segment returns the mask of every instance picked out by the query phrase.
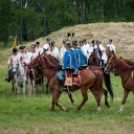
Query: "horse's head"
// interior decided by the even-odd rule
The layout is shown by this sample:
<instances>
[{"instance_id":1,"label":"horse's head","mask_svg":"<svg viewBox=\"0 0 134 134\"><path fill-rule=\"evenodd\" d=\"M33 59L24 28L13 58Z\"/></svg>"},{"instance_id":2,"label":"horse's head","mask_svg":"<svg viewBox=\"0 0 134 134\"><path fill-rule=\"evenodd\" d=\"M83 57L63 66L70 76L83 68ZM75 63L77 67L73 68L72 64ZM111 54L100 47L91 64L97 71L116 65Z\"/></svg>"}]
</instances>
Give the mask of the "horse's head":
<instances>
[{"instance_id":1,"label":"horse's head","mask_svg":"<svg viewBox=\"0 0 134 134\"><path fill-rule=\"evenodd\" d=\"M99 59L98 58L98 54L97 49L94 49L92 54L93 58Z\"/></svg>"},{"instance_id":2,"label":"horse's head","mask_svg":"<svg viewBox=\"0 0 134 134\"><path fill-rule=\"evenodd\" d=\"M112 55L112 52L110 51L110 47L106 47L106 53L109 59Z\"/></svg>"},{"instance_id":3,"label":"horse's head","mask_svg":"<svg viewBox=\"0 0 134 134\"><path fill-rule=\"evenodd\" d=\"M112 55L109 60L107 65L105 69L105 72L108 73L114 69L116 68L116 61L115 63L116 59L116 56L114 55Z\"/></svg>"},{"instance_id":4,"label":"horse's head","mask_svg":"<svg viewBox=\"0 0 134 134\"><path fill-rule=\"evenodd\" d=\"M13 73L14 75L17 71L19 67L19 60L15 60L17 61L13 63L12 66Z\"/></svg>"},{"instance_id":5,"label":"horse's head","mask_svg":"<svg viewBox=\"0 0 134 134\"><path fill-rule=\"evenodd\" d=\"M31 58L31 62L27 65L29 68L40 67L41 66L43 62L43 58L45 54L43 53L45 53L44 51L41 55L40 52L37 57L33 58Z\"/></svg>"}]
</instances>

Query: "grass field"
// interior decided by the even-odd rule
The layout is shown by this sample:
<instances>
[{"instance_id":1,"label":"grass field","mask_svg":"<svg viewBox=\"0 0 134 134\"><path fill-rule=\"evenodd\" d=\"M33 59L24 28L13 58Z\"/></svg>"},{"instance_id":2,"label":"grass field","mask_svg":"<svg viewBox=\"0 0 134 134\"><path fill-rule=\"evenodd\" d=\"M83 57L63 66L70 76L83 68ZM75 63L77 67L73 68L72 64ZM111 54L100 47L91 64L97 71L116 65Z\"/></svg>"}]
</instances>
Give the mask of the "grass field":
<instances>
[{"instance_id":1,"label":"grass field","mask_svg":"<svg viewBox=\"0 0 134 134\"><path fill-rule=\"evenodd\" d=\"M52 94L47 95L40 89L35 98L32 97L24 99L21 91L20 101L17 99L17 95L13 95L11 88L11 83L5 82L5 78L7 71L6 65L8 57L11 55L11 48L5 49L0 49L0 108L0 134L78 134L126 134L134 134L134 96L132 92L129 95L123 111L122 113L118 113L120 108L123 95L123 90L120 78L115 76L111 73L111 79L113 87L114 93L114 102L111 101L110 97L108 98L110 106L109 110L104 104L104 96L102 96L101 105L101 112L97 113L96 101L90 91L88 91L88 95L89 99L79 112L75 112L78 106L82 100L82 96L80 90L72 93L75 104L74 108L71 107L71 104L67 94L63 92L58 103L63 106L69 108L69 112L65 112L56 107L54 112L49 112L51 106ZM56 45L60 48L62 40L66 37L63 35L69 31L75 32L78 40L79 39L87 37L88 40L95 39L99 39L103 41L105 45L106 45L109 38L113 38L117 49L117 54L118 54L127 58L133 59L133 47L130 46L133 44L134 38L132 37L130 41L129 31L134 30L133 23L98 23L99 24L83 25L79 25L72 27L62 29L49 35L50 39L56 40ZM40 41L42 46L46 42L46 38L40 38L35 41L26 43L28 51L30 50L30 46L33 42ZM124 43L132 44L128 46ZM126 32L119 32L124 31Z\"/></svg>"},{"instance_id":2,"label":"grass field","mask_svg":"<svg viewBox=\"0 0 134 134\"><path fill-rule=\"evenodd\" d=\"M59 108L55 107L55 112L48 112L51 106L51 102L52 96L51 94L47 95L43 92L41 88L35 98L32 97L24 99L22 93L21 94L20 100L17 99L17 95L13 96L11 89L11 83L4 82L6 71L3 67L0 71L0 134L58 134L69 133L73 134L78 133L83 134L87 134L91 133L96 134L119 134L134 133L134 117L133 113L134 109L133 102L133 95L131 92L125 105L124 111L122 113L118 113L123 94L123 89L120 82L120 78L115 76L111 75L114 92L114 101L112 102L109 96L109 102L111 107L109 110L104 104L104 96L102 97L101 106L102 111L99 113L97 113L96 103L90 91L88 91L89 100L86 103L81 110L82 111L76 112L77 106L82 102L82 96L80 90L76 91L77 92L72 93L75 103L75 107L72 109L70 101L66 93L62 93L59 103L63 106L69 108L70 112L62 112Z\"/></svg>"}]
</instances>

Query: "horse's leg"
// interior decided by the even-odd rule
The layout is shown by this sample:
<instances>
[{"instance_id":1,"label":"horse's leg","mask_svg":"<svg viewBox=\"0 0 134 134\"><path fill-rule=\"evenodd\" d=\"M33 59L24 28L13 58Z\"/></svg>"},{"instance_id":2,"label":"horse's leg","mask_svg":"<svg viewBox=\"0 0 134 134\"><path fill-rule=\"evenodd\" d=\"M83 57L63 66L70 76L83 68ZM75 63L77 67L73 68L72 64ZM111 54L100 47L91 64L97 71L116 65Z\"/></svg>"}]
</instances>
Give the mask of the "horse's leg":
<instances>
[{"instance_id":1,"label":"horse's leg","mask_svg":"<svg viewBox=\"0 0 134 134\"><path fill-rule=\"evenodd\" d=\"M25 93L26 81L24 81L23 84L23 94L25 100Z\"/></svg>"},{"instance_id":2,"label":"horse's leg","mask_svg":"<svg viewBox=\"0 0 134 134\"><path fill-rule=\"evenodd\" d=\"M14 83L12 83L12 90L14 96Z\"/></svg>"},{"instance_id":3,"label":"horse's leg","mask_svg":"<svg viewBox=\"0 0 134 134\"><path fill-rule=\"evenodd\" d=\"M46 87L46 93L48 96L48 82L46 78L45 77Z\"/></svg>"},{"instance_id":4,"label":"horse's leg","mask_svg":"<svg viewBox=\"0 0 134 134\"><path fill-rule=\"evenodd\" d=\"M34 98L36 93L35 86L36 88L35 84L35 81L33 79L32 84L33 88L32 86L33 92L33 93Z\"/></svg>"},{"instance_id":5,"label":"horse's leg","mask_svg":"<svg viewBox=\"0 0 134 134\"><path fill-rule=\"evenodd\" d=\"M124 95L122 100L122 104L120 110L120 112L122 112L124 108L124 104L125 104L127 98L130 91L129 91L126 89L124 89Z\"/></svg>"},{"instance_id":6,"label":"horse's leg","mask_svg":"<svg viewBox=\"0 0 134 134\"><path fill-rule=\"evenodd\" d=\"M94 86L91 88L91 91L97 103L97 111L100 112L101 111L100 102L99 96L97 92L97 91Z\"/></svg>"},{"instance_id":7,"label":"horse's leg","mask_svg":"<svg viewBox=\"0 0 134 134\"><path fill-rule=\"evenodd\" d=\"M50 111L54 111L54 93L53 91L52 98L52 106L50 110Z\"/></svg>"},{"instance_id":8,"label":"horse's leg","mask_svg":"<svg viewBox=\"0 0 134 134\"><path fill-rule=\"evenodd\" d=\"M81 87L82 96L83 94L83 99L82 103L78 106L77 111L79 111L88 99L87 90L88 90L87 86L86 89L84 86L82 89Z\"/></svg>"},{"instance_id":9,"label":"horse's leg","mask_svg":"<svg viewBox=\"0 0 134 134\"><path fill-rule=\"evenodd\" d=\"M19 98L20 90L17 82L16 81L16 86L18 93L18 100Z\"/></svg>"},{"instance_id":10,"label":"horse's leg","mask_svg":"<svg viewBox=\"0 0 134 134\"><path fill-rule=\"evenodd\" d=\"M68 90L67 92L72 104L71 103L71 107L74 107L74 103L71 92L69 94Z\"/></svg>"},{"instance_id":11,"label":"horse's leg","mask_svg":"<svg viewBox=\"0 0 134 134\"><path fill-rule=\"evenodd\" d=\"M105 97L105 104L109 109L110 107L110 105L109 105L107 97L108 91L103 88L104 89L103 93Z\"/></svg>"},{"instance_id":12,"label":"horse's leg","mask_svg":"<svg viewBox=\"0 0 134 134\"><path fill-rule=\"evenodd\" d=\"M53 96L54 94L53 98L54 96L54 104L62 110L65 111L69 112L67 111L69 111L68 108L65 108L58 104L58 101L61 94L61 92L57 91L53 91Z\"/></svg>"},{"instance_id":13,"label":"horse's leg","mask_svg":"<svg viewBox=\"0 0 134 134\"><path fill-rule=\"evenodd\" d=\"M28 97L31 96L31 89L32 91L31 87L32 89L30 78L28 78Z\"/></svg>"}]
</instances>

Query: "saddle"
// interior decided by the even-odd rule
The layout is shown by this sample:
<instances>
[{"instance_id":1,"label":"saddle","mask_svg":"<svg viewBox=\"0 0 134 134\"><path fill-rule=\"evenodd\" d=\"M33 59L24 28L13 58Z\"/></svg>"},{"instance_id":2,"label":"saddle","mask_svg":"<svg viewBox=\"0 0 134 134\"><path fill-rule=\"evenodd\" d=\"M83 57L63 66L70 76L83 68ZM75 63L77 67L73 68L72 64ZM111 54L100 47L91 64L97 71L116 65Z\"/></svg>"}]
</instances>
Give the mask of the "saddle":
<instances>
[{"instance_id":1,"label":"saddle","mask_svg":"<svg viewBox=\"0 0 134 134\"><path fill-rule=\"evenodd\" d=\"M80 69L77 74L78 75L73 75L73 72L72 71L68 71L67 74L65 82L65 84L63 85L67 86L71 86L75 85L80 86L81 82L80 71Z\"/></svg>"}]
</instances>

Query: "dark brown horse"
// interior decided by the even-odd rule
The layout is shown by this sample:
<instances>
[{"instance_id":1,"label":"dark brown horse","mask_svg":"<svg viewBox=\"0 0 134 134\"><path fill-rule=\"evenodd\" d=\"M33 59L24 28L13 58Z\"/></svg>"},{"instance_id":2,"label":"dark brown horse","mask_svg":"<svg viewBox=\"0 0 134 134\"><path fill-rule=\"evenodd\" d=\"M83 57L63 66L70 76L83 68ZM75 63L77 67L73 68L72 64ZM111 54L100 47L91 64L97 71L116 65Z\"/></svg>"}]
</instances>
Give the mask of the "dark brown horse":
<instances>
[{"instance_id":1,"label":"dark brown horse","mask_svg":"<svg viewBox=\"0 0 134 134\"><path fill-rule=\"evenodd\" d=\"M126 63L120 59L118 58L114 55L113 54L109 60L108 64L105 70L105 72L109 72L113 70L113 69L117 69L118 73L122 80L122 84L124 89L124 95L122 100L122 104L120 110L121 111L123 111L124 105L128 96L128 95L131 90L134 94L134 80L131 76L131 75L133 68L134 67L130 66Z\"/></svg>"},{"instance_id":2,"label":"dark brown horse","mask_svg":"<svg viewBox=\"0 0 134 134\"><path fill-rule=\"evenodd\" d=\"M91 55L89 59L91 59L89 61L89 65L97 66L98 68L99 64L99 61L97 49L94 49L92 54Z\"/></svg>"},{"instance_id":3,"label":"dark brown horse","mask_svg":"<svg viewBox=\"0 0 134 134\"><path fill-rule=\"evenodd\" d=\"M40 66L43 70L44 75L49 79L49 86L53 91L52 107L51 107L50 111L53 111L54 109L54 105L58 106L61 110L68 111L68 109L61 106L58 103L59 98L61 94L59 91L61 87L62 86L58 83L56 73L57 75L57 70L60 68L56 66L50 62L46 55L46 53L44 53L44 57L42 54L40 57L40 55L32 61L29 65L29 66L33 66L36 67ZM94 96L97 102L98 111L100 111L100 102L101 96L100 94L98 95L96 87L96 77L99 77L99 71L95 71L95 75L91 70L84 69L83 71L82 69L80 73L81 77L81 85L79 86L75 86L69 87L70 92L71 91L79 90L80 88L83 96L83 100L82 102L77 109L77 111L79 111L88 99L87 91L90 87L90 89ZM100 90L102 90L101 88Z\"/></svg>"}]
</instances>

